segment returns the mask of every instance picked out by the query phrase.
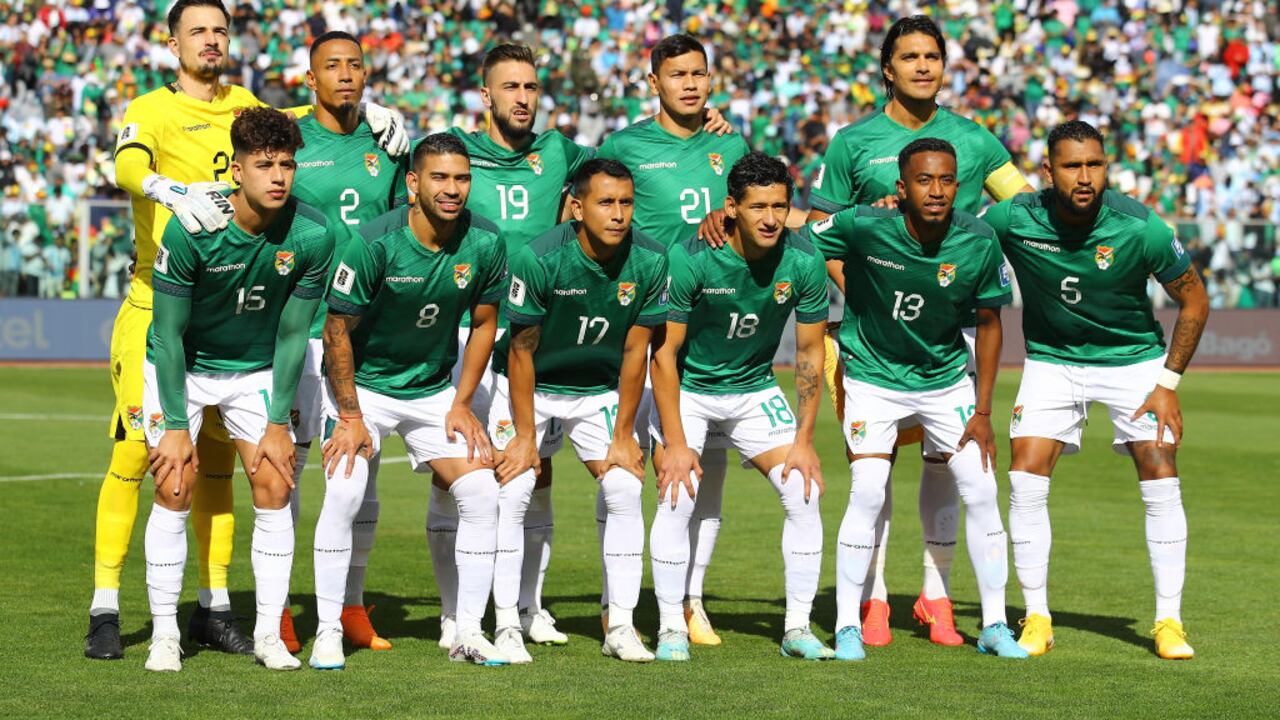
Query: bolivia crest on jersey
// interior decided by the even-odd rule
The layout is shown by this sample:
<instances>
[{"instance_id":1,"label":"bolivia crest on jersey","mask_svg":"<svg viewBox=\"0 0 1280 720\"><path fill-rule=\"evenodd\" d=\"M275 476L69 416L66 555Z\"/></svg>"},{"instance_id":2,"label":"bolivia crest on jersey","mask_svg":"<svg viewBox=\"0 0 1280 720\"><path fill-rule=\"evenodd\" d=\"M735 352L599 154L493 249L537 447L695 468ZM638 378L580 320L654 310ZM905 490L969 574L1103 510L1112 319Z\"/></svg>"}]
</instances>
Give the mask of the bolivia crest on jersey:
<instances>
[{"instance_id":1,"label":"bolivia crest on jersey","mask_svg":"<svg viewBox=\"0 0 1280 720\"><path fill-rule=\"evenodd\" d=\"M1114 248L1106 246L1100 245L1097 246L1094 259L1097 266L1100 270L1105 270L1109 268L1114 261Z\"/></svg>"},{"instance_id":2,"label":"bolivia crest on jersey","mask_svg":"<svg viewBox=\"0 0 1280 720\"><path fill-rule=\"evenodd\" d=\"M1016 429L1021 421L1023 413L1023 405L1015 405L1011 414L1011 429Z\"/></svg>"},{"instance_id":3,"label":"bolivia crest on jersey","mask_svg":"<svg viewBox=\"0 0 1280 720\"><path fill-rule=\"evenodd\" d=\"M379 174L380 170L380 159L378 155L374 153L366 153L364 156L364 166L369 175L376 178Z\"/></svg>"},{"instance_id":4,"label":"bolivia crest on jersey","mask_svg":"<svg viewBox=\"0 0 1280 720\"><path fill-rule=\"evenodd\" d=\"M457 264L453 266L453 278L455 283L459 289L465 289L469 283L472 277L472 268L471 264Z\"/></svg>"},{"instance_id":5,"label":"bolivia crest on jersey","mask_svg":"<svg viewBox=\"0 0 1280 720\"><path fill-rule=\"evenodd\" d=\"M127 407L127 421L131 429L136 430L141 430L143 425L143 411L141 406L133 406L131 405Z\"/></svg>"},{"instance_id":6,"label":"bolivia crest on jersey","mask_svg":"<svg viewBox=\"0 0 1280 720\"><path fill-rule=\"evenodd\" d=\"M543 163L540 154L532 153L526 156L527 163L536 175L541 175L543 171Z\"/></svg>"},{"instance_id":7,"label":"bolivia crest on jersey","mask_svg":"<svg viewBox=\"0 0 1280 720\"><path fill-rule=\"evenodd\" d=\"M938 284L942 287L948 287L955 279L957 265L946 263L941 263L938 268L937 277Z\"/></svg>"},{"instance_id":8,"label":"bolivia crest on jersey","mask_svg":"<svg viewBox=\"0 0 1280 720\"><path fill-rule=\"evenodd\" d=\"M504 446L514 438L515 434L514 426L512 420L499 420L494 430L495 440Z\"/></svg>"},{"instance_id":9,"label":"bolivia crest on jersey","mask_svg":"<svg viewBox=\"0 0 1280 720\"><path fill-rule=\"evenodd\" d=\"M855 445L859 444L866 436L866 421L854 421L850 423L850 433L851 443Z\"/></svg>"},{"instance_id":10,"label":"bolivia crest on jersey","mask_svg":"<svg viewBox=\"0 0 1280 720\"><path fill-rule=\"evenodd\" d=\"M154 431L163 431L165 428L164 418L163 413L151 413L149 420L149 430Z\"/></svg>"},{"instance_id":11,"label":"bolivia crest on jersey","mask_svg":"<svg viewBox=\"0 0 1280 720\"><path fill-rule=\"evenodd\" d=\"M708 158L710 166L716 174L718 176L722 175L724 171L724 164L722 155L718 153L709 153Z\"/></svg>"},{"instance_id":12,"label":"bolivia crest on jersey","mask_svg":"<svg viewBox=\"0 0 1280 720\"><path fill-rule=\"evenodd\" d=\"M787 302L792 297L792 283L789 281L784 281L780 282L776 282L774 287L773 296L776 303L781 305Z\"/></svg>"},{"instance_id":13,"label":"bolivia crest on jersey","mask_svg":"<svg viewBox=\"0 0 1280 720\"><path fill-rule=\"evenodd\" d=\"M636 296L636 290L637 284L634 282L618 282L617 299L620 305L627 306L633 302Z\"/></svg>"},{"instance_id":14,"label":"bolivia crest on jersey","mask_svg":"<svg viewBox=\"0 0 1280 720\"><path fill-rule=\"evenodd\" d=\"M279 275L286 276L291 273L295 266L295 253L291 251L277 251L275 255L274 267Z\"/></svg>"}]
</instances>

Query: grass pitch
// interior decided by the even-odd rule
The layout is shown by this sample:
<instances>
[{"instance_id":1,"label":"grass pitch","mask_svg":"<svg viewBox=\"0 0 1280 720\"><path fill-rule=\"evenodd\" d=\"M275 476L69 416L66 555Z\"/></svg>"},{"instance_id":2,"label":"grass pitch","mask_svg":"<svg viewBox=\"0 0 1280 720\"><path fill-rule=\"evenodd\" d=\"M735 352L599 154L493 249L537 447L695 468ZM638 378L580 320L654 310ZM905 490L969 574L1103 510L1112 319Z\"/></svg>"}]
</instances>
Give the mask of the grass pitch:
<instances>
[{"instance_id":1,"label":"grass pitch","mask_svg":"<svg viewBox=\"0 0 1280 720\"><path fill-rule=\"evenodd\" d=\"M695 648L692 663L631 666L599 656L599 571L592 482L568 450L557 456L555 547L544 596L571 641L566 648L534 648L532 666L490 669L452 664L436 646L438 603L423 532L429 484L402 464L384 465L379 481L382 511L366 592L375 626L396 645L390 653L355 652L343 672L270 673L245 658L189 649L183 673L159 676L142 670L150 630L141 546L150 503L146 480L121 594L126 659L116 662L89 661L81 655L92 582L94 515L99 484L111 450L104 431L112 400L106 369L0 369L1 506L0 617L5 692L0 693L0 717L403 717L407 716L570 717L1086 717L1219 718L1272 717L1277 696L1275 595L1279 491L1280 374L1189 374L1180 391L1188 430L1179 463L1191 536L1183 613L1198 657L1189 663L1157 660L1148 634L1154 602L1143 528L1143 509L1131 463L1110 451L1110 427L1099 410L1086 433L1085 452L1060 463L1050 504L1055 538L1050 587L1058 647L1044 657L1020 663L979 656L974 649L979 613L971 569L961 541L952 580L959 629L970 641L964 648L935 648L913 624L909 611L920 584L920 530L916 512L919 459L905 452L894 475L895 502L888 566L894 642L859 663L805 663L778 656L784 598L779 543L782 513L768 483L753 471L730 467L719 546L707 580L707 607L725 642L720 648ZM814 619L819 635L830 642L834 628L834 540L850 486L837 426L825 404L818 436L829 489L823 503L827 554ZM324 483L313 461L303 480L304 507L293 577L293 609L307 655L315 624L310 547ZM237 542L231 575L233 606L245 616L254 614L249 548L252 519L247 482L239 476ZM998 386L996 430L1003 436L1019 373L1005 372ZM636 619L650 640L656 633L656 605L647 579ZM196 564L189 561L179 620L183 628L195 602ZM1022 617L1021 598L1011 565L1008 596L1010 621ZM650 477L645 515L652 517L654 493ZM1007 469L1008 444L1001 439L999 465ZM403 454L394 440L387 457Z\"/></svg>"}]
</instances>

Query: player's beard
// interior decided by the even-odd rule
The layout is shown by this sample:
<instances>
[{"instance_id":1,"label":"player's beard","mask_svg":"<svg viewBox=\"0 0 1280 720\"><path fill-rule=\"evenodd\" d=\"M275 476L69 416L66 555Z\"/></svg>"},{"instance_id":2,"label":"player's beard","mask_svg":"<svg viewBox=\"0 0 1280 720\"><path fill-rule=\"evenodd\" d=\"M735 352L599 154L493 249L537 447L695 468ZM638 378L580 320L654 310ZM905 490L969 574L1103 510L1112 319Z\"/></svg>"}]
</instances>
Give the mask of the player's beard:
<instances>
[{"instance_id":1,"label":"player's beard","mask_svg":"<svg viewBox=\"0 0 1280 720\"><path fill-rule=\"evenodd\" d=\"M1091 217L1097 213L1103 198L1104 186L1101 190L1097 190L1088 205L1081 207L1074 203L1071 192L1064 193L1055 187L1055 191L1057 195L1059 204L1067 213L1075 217L1084 218ZM1072 192L1076 189L1072 187Z\"/></svg>"},{"instance_id":2,"label":"player's beard","mask_svg":"<svg viewBox=\"0 0 1280 720\"><path fill-rule=\"evenodd\" d=\"M205 82L213 81L219 79L226 69L227 65L226 55L224 53L215 64L206 63L202 61L195 64L182 63L182 70L188 75Z\"/></svg>"},{"instance_id":3,"label":"player's beard","mask_svg":"<svg viewBox=\"0 0 1280 720\"><path fill-rule=\"evenodd\" d=\"M514 123L511 118L512 112L500 113L495 110L491 114L494 123L502 136L514 144L521 144L533 135L533 126L536 120L536 111L533 107L529 108L530 118L527 126L522 127Z\"/></svg>"}]
</instances>

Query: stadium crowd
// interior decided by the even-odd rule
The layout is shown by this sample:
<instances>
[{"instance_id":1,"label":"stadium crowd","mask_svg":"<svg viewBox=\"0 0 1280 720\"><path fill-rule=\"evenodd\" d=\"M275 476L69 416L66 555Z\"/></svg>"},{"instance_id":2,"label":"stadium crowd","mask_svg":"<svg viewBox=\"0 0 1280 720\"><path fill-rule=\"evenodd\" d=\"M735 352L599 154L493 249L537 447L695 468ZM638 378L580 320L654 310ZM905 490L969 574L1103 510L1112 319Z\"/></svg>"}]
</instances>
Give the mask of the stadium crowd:
<instances>
[{"instance_id":1,"label":"stadium crowd","mask_svg":"<svg viewBox=\"0 0 1280 720\"><path fill-rule=\"evenodd\" d=\"M1280 262L1274 234L1280 211L1280 18L1264 0L949 0L923 4L904 0L730 0L723 2L666 0L445 0L441 2L250 0L234 4L229 82L244 84L268 103L281 108L310 101L304 82L309 41L327 29L343 29L363 38L371 70L370 99L400 108L418 135L457 125L474 130L483 119L477 69L486 48L506 37L537 47L544 91L539 122L593 147L608 133L656 111L645 82L648 49L666 34L683 29L701 38L714 57L712 105L727 113L753 147L787 159L797 179L802 206L830 136L885 100L878 69L880 40L893 19L922 9L937 17L948 36L948 80L942 103L987 126L1003 141L1026 176L1037 183L1047 129L1074 116L1100 127L1114 146L1113 184L1179 223L1179 234L1204 272L1214 307L1276 307ZM166 47L165 0L0 1L0 227L0 297L79 295L77 206L82 199L123 199L114 185L111 149L128 101L171 80L176 61ZM90 216L91 295L115 297L126 287L132 238L119 209Z\"/></svg>"}]
</instances>

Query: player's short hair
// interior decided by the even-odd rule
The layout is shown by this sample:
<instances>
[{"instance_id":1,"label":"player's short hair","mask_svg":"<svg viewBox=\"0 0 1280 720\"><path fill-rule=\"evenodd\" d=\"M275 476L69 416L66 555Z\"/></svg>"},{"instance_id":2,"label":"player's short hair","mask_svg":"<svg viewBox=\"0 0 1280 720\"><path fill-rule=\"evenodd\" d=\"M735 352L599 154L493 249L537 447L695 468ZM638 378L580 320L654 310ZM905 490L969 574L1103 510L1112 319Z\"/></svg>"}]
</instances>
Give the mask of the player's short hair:
<instances>
[{"instance_id":1,"label":"player's short hair","mask_svg":"<svg viewBox=\"0 0 1280 720\"><path fill-rule=\"evenodd\" d=\"M347 32L339 30L332 31L328 31L315 38L310 47L309 52L309 57L313 57L322 45L328 42L338 40L352 42L360 49L363 55L363 48L359 40L353 35Z\"/></svg>"},{"instance_id":2,"label":"player's short hair","mask_svg":"<svg viewBox=\"0 0 1280 720\"><path fill-rule=\"evenodd\" d=\"M1082 142L1089 140L1095 140L1105 148L1104 136L1093 126L1083 120L1071 120L1055 126L1049 134L1047 140L1047 148L1051 157L1055 146L1062 141L1068 140Z\"/></svg>"},{"instance_id":3,"label":"player's short hair","mask_svg":"<svg viewBox=\"0 0 1280 720\"><path fill-rule=\"evenodd\" d=\"M242 110L231 126L230 137L235 156L241 158L260 151L296 153L304 144L299 128L293 117L288 114L269 107L255 107Z\"/></svg>"},{"instance_id":4,"label":"player's short hair","mask_svg":"<svg viewBox=\"0 0 1280 720\"><path fill-rule=\"evenodd\" d=\"M588 189L592 180L595 176L603 174L615 178L634 182L632 174L626 166L619 161L610 159L593 158L582 165L574 176L571 189L574 197L580 198Z\"/></svg>"},{"instance_id":5,"label":"player's short hair","mask_svg":"<svg viewBox=\"0 0 1280 720\"><path fill-rule=\"evenodd\" d=\"M752 151L741 158L732 166L727 181L728 195L738 202L743 200L749 187L768 187L781 184L786 185L787 197L791 197L794 190L794 181L786 166L781 160L760 151Z\"/></svg>"},{"instance_id":6,"label":"player's short hair","mask_svg":"<svg viewBox=\"0 0 1280 720\"><path fill-rule=\"evenodd\" d=\"M194 7L213 7L221 10L228 25L231 23L231 17L221 0L179 0L171 7L167 15L167 23L170 35L175 35L182 15L186 9Z\"/></svg>"},{"instance_id":7,"label":"player's short hair","mask_svg":"<svg viewBox=\"0 0 1280 720\"><path fill-rule=\"evenodd\" d=\"M898 155L898 165L901 178L905 176L907 167L910 160L914 155L927 152L938 152L948 154L954 159L956 155L954 147L947 141L931 137L926 137L914 140L902 149Z\"/></svg>"},{"instance_id":8,"label":"player's short hair","mask_svg":"<svg viewBox=\"0 0 1280 720\"><path fill-rule=\"evenodd\" d=\"M897 40L904 36L918 33L927 35L935 39L940 51L942 61L945 67L947 56L947 50L945 38L941 30L933 20L925 15L918 14L899 19L891 26L882 42L880 56L881 78L888 93L892 95L892 85L885 74L884 69L890 67Z\"/></svg>"},{"instance_id":9,"label":"player's short hair","mask_svg":"<svg viewBox=\"0 0 1280 720\"><path fill-rule=\"evenodd\" d=\"M433 155L460 155L469 159L469 152L461 139L450 133L444 132L427 135L414 147L411 160L411 166L416 170L420 168L426 157Z\"/></svg>"},{"instance_id":10,"label":"player's short hair","mask_svg":"<svg viewBox=\"0 0 1280 720\"><path fill-rule=\"evenodd\" d=\"M494 67L503 62L521 62L537 68L532 50L528 46L508 43L498 45L488 51L482 63L481 72L482 81L487 82L490 73Z\"/></svg>"},{"instance_id":11,"label":"player's short hair","mask_svg":"<svg viewBox=\"0 0 1280 720\"><path fill-rule=\"evenodd\" d=\"M666 60L684 55L691 52L696 52L702 55L703 59L707 61L707 54L705 49L699 41L690 35L686 34L676 34L665 37L656 44L651 53L651 70L656 75L659 71L662 64Z\"/></svg>"}]
</instances>

